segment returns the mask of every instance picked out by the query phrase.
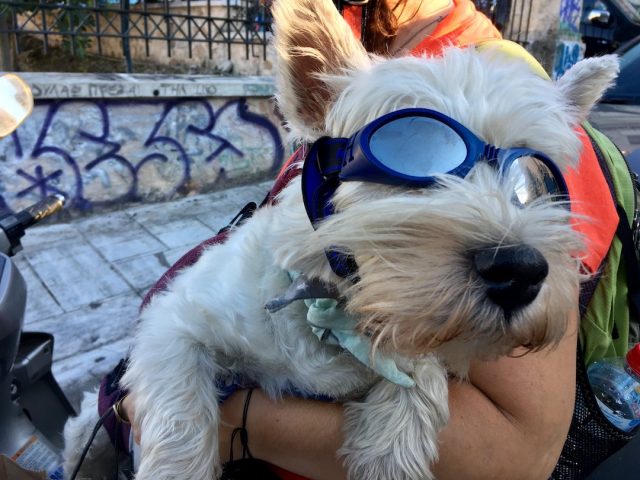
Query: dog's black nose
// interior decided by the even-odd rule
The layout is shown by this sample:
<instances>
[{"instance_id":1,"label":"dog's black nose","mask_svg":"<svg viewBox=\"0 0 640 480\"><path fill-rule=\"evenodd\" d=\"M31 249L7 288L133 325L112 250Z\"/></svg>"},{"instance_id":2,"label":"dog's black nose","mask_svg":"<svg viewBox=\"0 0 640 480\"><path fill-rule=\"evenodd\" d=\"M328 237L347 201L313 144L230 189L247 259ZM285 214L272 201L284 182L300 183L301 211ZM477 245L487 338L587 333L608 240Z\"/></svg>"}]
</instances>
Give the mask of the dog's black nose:
<instances>
[{"instance_id":1,"label":"dog's black nose","mask_svg":"<svg viewBox=\"0 0 640 480\"><path fill-rule=\"evenodd\" d=\"M473 261L476 270L486 285L487 295L491 301L503 308L507 316L514 311L531 303L537 296L548 273L548 264L543 255L535 248L525 245L516 245L494 248L490 248L479 250L474 254Z\"/></svg>"}]
</instances>

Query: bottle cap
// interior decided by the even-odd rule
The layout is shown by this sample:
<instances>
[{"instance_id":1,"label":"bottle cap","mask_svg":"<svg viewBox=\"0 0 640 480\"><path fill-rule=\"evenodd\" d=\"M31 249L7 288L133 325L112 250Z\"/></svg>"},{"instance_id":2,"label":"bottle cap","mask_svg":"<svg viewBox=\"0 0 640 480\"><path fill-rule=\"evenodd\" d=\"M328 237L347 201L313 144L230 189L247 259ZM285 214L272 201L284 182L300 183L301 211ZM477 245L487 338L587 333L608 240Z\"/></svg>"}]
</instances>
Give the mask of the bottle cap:
<instances>
[{"instance_id":1,"label":"bottle cap","mask_svg":"<svg viewBox=\"0 0 640 480\"><path fill-rule=\"evenodd\" d=\"M627 353L626 358L628 366L638 375L640 376L640 344L637 344Z\"/></svg>"}]
</instances>

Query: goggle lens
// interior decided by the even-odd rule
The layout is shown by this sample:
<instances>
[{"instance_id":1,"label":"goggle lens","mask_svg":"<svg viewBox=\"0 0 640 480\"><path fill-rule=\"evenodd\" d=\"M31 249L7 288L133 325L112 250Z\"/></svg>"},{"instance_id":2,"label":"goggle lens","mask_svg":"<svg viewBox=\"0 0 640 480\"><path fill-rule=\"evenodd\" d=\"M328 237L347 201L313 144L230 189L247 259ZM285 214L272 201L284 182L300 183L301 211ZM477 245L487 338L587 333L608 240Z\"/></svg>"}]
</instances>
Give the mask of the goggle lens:
<instances>
[{"instance_id":1,"label":"goggle lens","mask_svg":"<svg viewBox=\"0 0 640 480\"><path fill-rule=\"evenodd\" d=\"M526 206L542 198L549 200L560 201L566 201L566 186L562 184L557 172L554 172L548 164L537 158L532 156L524 156L513 159L502 173L506 181L513 185L514 191L514 195L513 200L517 205Z\"/></svg>"},{"instance_id":2,"label":"goggle lens","mask_svg":"<svg viewBox=\"0 0 640 480\"><path fill-rule=\"evenodd\" d=\"M394 172L413 177L431 177L440 173L453 171L462 165L468 154L467 146L459 134L446 124L434 118L414 116L407 116L384 124L371 134L369 142L369 147L376 160L384 167Z\"/></svg>"}]
</instances>

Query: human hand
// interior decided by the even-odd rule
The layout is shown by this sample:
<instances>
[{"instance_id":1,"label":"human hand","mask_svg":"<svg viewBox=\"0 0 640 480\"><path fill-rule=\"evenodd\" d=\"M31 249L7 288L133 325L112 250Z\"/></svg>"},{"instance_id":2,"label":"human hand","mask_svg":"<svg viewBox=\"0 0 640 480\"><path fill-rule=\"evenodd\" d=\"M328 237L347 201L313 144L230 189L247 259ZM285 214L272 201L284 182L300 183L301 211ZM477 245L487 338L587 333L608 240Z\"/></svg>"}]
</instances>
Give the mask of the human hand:
<instances>
[{"instance_id":1,"label":"human hand","mask_svg":"<svg viewBox=\"0 0 640 480\"><path fill-rule=\"evenodd\" d=\"M124 421L128 421L131 425L131 429L135 443L140 444L140 437L141 433L138 425L135 421L135 407L131 395L127 395L120 401L120 407L119 411L120 415Z\"/></svg>"}]
</instances>

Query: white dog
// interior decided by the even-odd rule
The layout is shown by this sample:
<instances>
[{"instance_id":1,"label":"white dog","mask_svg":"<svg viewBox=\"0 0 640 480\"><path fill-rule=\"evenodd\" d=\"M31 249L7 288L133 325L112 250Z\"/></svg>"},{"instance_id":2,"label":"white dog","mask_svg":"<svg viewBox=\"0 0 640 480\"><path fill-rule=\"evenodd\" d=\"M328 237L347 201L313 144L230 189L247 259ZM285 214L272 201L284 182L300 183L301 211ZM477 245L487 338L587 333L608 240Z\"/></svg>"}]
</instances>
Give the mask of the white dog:
<instances>
[{"instance_id":1,"label":"white dog","mask_svg":"<svg viewBox=\"0 0 640 480\"><path fill-rule=\"evenodd\" d=\"M435 184L422 188L350 180L339 183L330 201L334 209L313 227L303 200L301 177L295 178L279 196L276 205L261 208L223 244L208 248L197 263L184 271L143 311L123 385L130 389L142 435L138 480L186 479L211 480L222 471L218 453L218 394L213 378L240 376L275 397L290 389L331 396L346 401L345 441L341 451L351 478L399 480L431 478L430 466L437 458L437 435L448 420L447 376L464 377L472 359L497 357L523 345L533 349L557 343L564 333L569 312L575 305L582 270L576 256L583 244L571 226L568 205L545 196L532 201L519 197L520 177L478 160L464 176L435 171ZM537 77L525 63L491 50L448 49L441 58L384 59L367 55L329 0L277 0L274 7L278 61L278 101L295 139L312 142L322 136L349 137L377 118L407 108L430 109L458 121L486 143L502 148L523 147L542 152L563 171L579 161L580 143L574 130L618 73L615 56L582 61L556 83ZM307 306L298 300L271 314L264 306L290 289L294 273L332 285L347 315L355 321L354 337L371 346L371 368L338 345L318 338L309 325ZM68 471L72 469L97 413L88 409L66 426ZM448 147L421 136L410 152L435 151L438 161L448 162ZM357 266L343 279L329 266L327 252L335 258L349 258ZM82 475L98 479L97 463L89 461ZM95 460L106 447L103 440L93 447ZM409 141L392 148L400 157Z\"/></svg>"}]
</instances>

